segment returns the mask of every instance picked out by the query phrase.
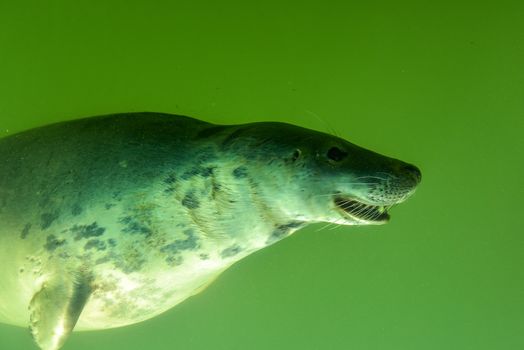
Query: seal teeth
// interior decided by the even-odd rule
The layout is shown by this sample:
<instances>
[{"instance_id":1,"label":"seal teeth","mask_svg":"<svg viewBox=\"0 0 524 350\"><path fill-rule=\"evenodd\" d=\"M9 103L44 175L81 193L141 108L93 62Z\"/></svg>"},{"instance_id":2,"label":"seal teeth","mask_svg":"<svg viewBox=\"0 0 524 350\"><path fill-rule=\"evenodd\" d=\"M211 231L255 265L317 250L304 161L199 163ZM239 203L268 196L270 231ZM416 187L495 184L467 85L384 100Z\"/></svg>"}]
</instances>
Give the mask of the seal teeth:
<instances>
[{"instance_id":1,"label":"seal teeth","mask_svg":"<svg viewBox=\"0 0 524 350\"><path fill-rule=\"evenodd\" d=\"M335 200L335 204L345 212L353 217L361 220L381 222L389 220L389 215L387 212L388 207L384 206L370 205L363 203L357 200L345 198L337 197Z\"/></svg>"}]
</instances>

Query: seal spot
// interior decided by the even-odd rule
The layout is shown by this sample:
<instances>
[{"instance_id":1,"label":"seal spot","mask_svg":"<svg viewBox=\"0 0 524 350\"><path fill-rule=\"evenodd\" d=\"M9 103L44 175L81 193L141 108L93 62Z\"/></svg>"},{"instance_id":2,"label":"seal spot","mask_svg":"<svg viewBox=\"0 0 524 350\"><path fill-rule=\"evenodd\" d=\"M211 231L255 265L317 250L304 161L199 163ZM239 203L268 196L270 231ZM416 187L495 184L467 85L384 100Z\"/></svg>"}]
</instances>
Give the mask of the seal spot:
<instances>
[{"instance_id":1,"label":"seal spot","mask_svg":"<svg viewBox=\"0 0 524 350\"><path fill-rule=\"evenodd\" d=\"M164 193L169 194L170 194L176 191L177 190L173 187L167 187L164 191Z\"/></svg>"},{"instance_id":2,"label":"seal spot","mask_svg":"<svg viewBox=\"0 0 524 350\"><path fill-rule=\"evenodd\" d=\"M217 156L215 150L213 146L209 146L207 147L203 147L199 153L197 155L197 163L200 164L209 162L217 159Z\"/></svg>"},{"instance_id":3,"label":"seal spot","mask_svg":"<svg viewBox=\"0 0 524 350\"><path fill-rule=\"evenodd\" d=\"M233 176L238 179L246 178L248 175L248 171L246 167L245 166L241 166L236 168L233 170Z\"/></svg>"},{"instance_id":4,"label":"seal spot","mask_svg":"<svg viewBox=\"0 0 524 350\"><path fill-rule=\"evenodd\" d=\"M42 230L45 230L50 227L55 220L59 218L59 216L58 212L55 212L51 213L43 213L41 216L41 224L40 226Z\"/></svg>"},{"instance_id":5,"label":"seal spot","mask_svg":"<svg viewBox=\"0 0 524 350\"><path fill-rule=\"evenodd\" d=\"M194 167L184 172L181 177L183 180L187 180L191 178L200 174L200 167Z\"/></svg>"},{"instance_id":6,"label":"seal spot","mask_svg":"<svg viewBox=\"0 0 524 350\"><path fill-rule=\"evenodd\" d=\"M123 196L121 192L122 191L114 191L112 194L112 199L117 200L115 201L121 202L123 200Z\"/></svg>"},{"instance_id":7,"label":"seal spot","mask_svg":"<svg viewBox=\"0 0 524 350\"><path fill-rule=\"evenodd\" d=\"M177 181L177 176L176 178L175 174L171 174L162 182L167 185L165 190L164 191L167 195L176 191L175 184Z\"/></svg>"},{"instance_id":8,"label":"seal spot","mask_svg":"<svg viewBox=\"0 0 524 350\"><path fill-rule=\"evenodd\" d=\"M223 250L220 254L222 258L226 258L234 256L241 252L242 250L240 246L236 244L233 245Z\"/></svg>"},{"instance_id":9,"label":"seal spot","mask_svg":"<svg viewBox=\"0 0 524 350\"><path fill-rule=\"evenodd\" d=\"M127 226L125 226L122 231L126 233L135 234L142 234L146 236L150 236L152 234L152 230L147 225L131 216L125 216L119 220L119 222Z\"/></svg>"},{"instance_id":10,"label":"seal spot","mask_svg":"<svg viewBox=\"0 0 524 350\"><path fill-rule=\"evenodd\" d=\"M77 203L73 205L71 209L71 213L73 216L77 216L81 214L83 210L83 208Z\"/></svg>"},{"instance_id":11,"label":"seal spot","mask_svg":"<svg viewBox=\"0 0 524 350\"><path fill-rule=\"evenodd\" d=\"M55 251L58 247L63 246L66 242L66 240L64 239L56 239L58 238L54 235L50 235L48 236L47 237L46 243L44 246L47 251L51 252Z\"/></svg>"},{"instance_id":12,"label":"seal spot","mask_svg":"<svg viewBox=\"0 0 524 350\"><path fill-rule=\"evenodd\" d=\"M213 175L215 167L206 167L206 168L202 168L200 175L205 178L206 178Z\"/></svg>"},{"instance_id":13,"label":"seal spot","mask_svg":"<svg viewBox=\"0 0 524 350\"><path fill-rule=\"evenodd\" d=\"M167 254L165 261L171 266L176 266L181 264L183 260L179 253L185 250L195 250L199 247L198 238L192 229L184 230L185 239L178 239L173 242L162 247L160 251Z\"/></svg>"},{"instance_id":14,"label":"seal spot","mask_svg":"<svg viewBox=\"0 0 524 350\"><path fill-rule=\"evenodd\" d=\"M178 255L179 256L168 256L165 260L168 265L172 267L180 265L183 263L183 259L182 256Z\"/></svg>"},{"instance_id":15,"label":"seal spot","mask_svg":"<svg viewBox=\"0 0 524 350\"><path fill-rule=\"evenodd\" d=\"M187 238L176 240L169 244L162 247L160 252L175 254L183 250L195 250L198 246L198 238L192 229L187 229L183 231L186 237Z\"/></svg>"},{"instance_id":16,"label":"seal spot","mask_svg":"<svg viewBox=\"0 0 524 350\"><path fill-rule=\"evenodd\" d=\"M98 251L102 251L106 249L106 247L107 247L105 242L98 239L91 239L93 240L89 240L84 246L85 251L86 250L95 249Z\"/></svg>"},{"instance_id":17,"label":"seal spot","mask_svg":"<svg viewBox=\"0 0 524 350\"><path fill-rule=\"evenodd\" d=\"M305 225L301 222L297 221L293 221L286 224L276 226L276 227L271 234L267 241L268 244L274 242L283 238L288 235L291 230L293 229L297 229Z\"/></svg>"},{"instance_id":18,"label":"seal spot","mask_svg":"<svg viewBox=\"0 0 524 350\"><path fill-rule=\"evenodd\" d=\"M75 234L75 236L74 240L77 241L81 239L86 239L92 237L97 237L103 235L106 229L103 227L99 227L97 223L93 222L92 224L88 225L74 225L70 230L71 232Z\"/></svg>"},{"instance_id":19,"label":"seal spot","mask_svg":"<svg viewBox=\"0 0 524 350\"><path fill-rule=\"evenodd\" d=\"M27 237L32 226L32 224L30 223L26 223L24 227L21 232L20 238L23 239L25 239Z\"/></svg>"},{"instance_id":20,"label":"seal spot","mask_svg":"<svg viewBox=\"0 0 524 350\"><path fill-rule=\"evenodd\" d=\"M214 178L210 181L212 181L211 192L211 196L213 200L215 200L218 193L221 190L222 186L220 183L218 183Z\"/></svg>"},{"instance_id":21,"label":"seal spot","mask_svg":"<svg viewBox=\"0 0 524 350\"><path fill-rule=\"evenodd\" d=\"M111 261L112 257L112 255L107 255L103 257L96 260L95 263L97 265L103 264L108 262Z\"/></svg>"},{"instance_id":22,"label":"seal spot","mask_svg":"<svg viewBox=\"0 0 524 350\"><path fill-rule=\"evenodd\" d=\"M143 256L143 253L136 249L132 249L131 251L126 252L126 254L114 261L114 265L125 273L130 273L135 272L140 270L146 262L146 260Z\"/></svg>"},{"instance_id":23,"label":"seal spot","mask_svg":"<svg viewBox=\"0 0 524 350\"><path fill-rule=\"evenodd\" d=\"M164 181L164 183L169 184L167 185L171 185L174 184L177 180L176 176L174 174L170 174Z\"/></svg>"},{"instance_id":24,"label":"seal spot","mask_svg":"<svg viewBox=\"0 0 524 350\"><path fill-rule=\"evenodd\" d=\"M183 180L187 180L195 176L201 176L205 178L210 176L214 174L213 173L215 167L204 167L199 165L191 168L191 169L184 172L181 177Z\"/></svg>"},{"instance_id":25,"label":"seal spot","mask_svg":"<svg viewBox=\"0 0 524 350\"><path fill-rule=\"evenodd\" d=\"M121 223L126 224L128 224L134 219L130 216L126 216L122 218L118 221Z\"/></svg>"},{"instance_id":26,"label":"seal spot","mask_svg":"<svg viewBox=\"0 0 524 350\"><path fill-rule=\"evenodd\" d=\"M188 208L189 209L195 209L199 208L200 204L199 200L196 197L193 191L189 191L182 200L182 205Z\"/></svg>"}]
</instances>

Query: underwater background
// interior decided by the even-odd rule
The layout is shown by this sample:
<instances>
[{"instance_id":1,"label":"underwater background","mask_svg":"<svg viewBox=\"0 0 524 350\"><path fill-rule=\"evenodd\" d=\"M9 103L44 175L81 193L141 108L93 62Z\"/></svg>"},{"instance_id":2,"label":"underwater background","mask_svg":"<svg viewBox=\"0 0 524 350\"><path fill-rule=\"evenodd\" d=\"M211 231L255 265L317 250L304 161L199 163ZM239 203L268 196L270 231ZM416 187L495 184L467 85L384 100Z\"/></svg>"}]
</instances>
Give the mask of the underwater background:
<instances>
[{"instance_id":1,"label":"underwater background","mask_svg":"<svg viewBox=\"0 0 524 350\"><path fill-rule=\"evenodd\" d=\"M392 210L392 221L384 226L322 228L322 224L310 227L237 263L203 292L154 319L125 328L93 332L74 332L63 349L219 349L506 350L524 349L524 175L524 1L517 1L196 1L33 1L0 1L0 136L56 121L117 112L152 111L182 114L221 124L277 120L337 134L361 146L416 164L423 172L422 183L413 198ZM27 329L0 324L0 349L36 349Z\"/></svg>"}]
</instances>

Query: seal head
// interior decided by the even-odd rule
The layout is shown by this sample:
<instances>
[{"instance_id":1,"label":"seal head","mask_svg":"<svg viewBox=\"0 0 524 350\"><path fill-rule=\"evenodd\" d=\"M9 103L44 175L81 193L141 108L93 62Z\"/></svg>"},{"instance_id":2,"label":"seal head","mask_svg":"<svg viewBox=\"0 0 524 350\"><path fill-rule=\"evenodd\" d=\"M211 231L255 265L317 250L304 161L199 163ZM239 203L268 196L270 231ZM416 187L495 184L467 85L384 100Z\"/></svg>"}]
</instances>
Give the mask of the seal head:
<instances>
[{"instance_id":1,"label":"seal head","mask_svg":"<svg viewBox=\"0 0 524 350\"><path fill-rule=\"evenodd\" d=\"M271 203L272 209L298 221L313 222L330 222L343 225L384 224L391 218L387 210L392 206L402 202L412 195L421 179L421 172L416 166L368 150L337 137L287 124L266 122L250 124L239 128L223 141L223 145L229 151L238 155L240 160L252 175L251 180L267 203Z\"/></svg>"}]
</instances>

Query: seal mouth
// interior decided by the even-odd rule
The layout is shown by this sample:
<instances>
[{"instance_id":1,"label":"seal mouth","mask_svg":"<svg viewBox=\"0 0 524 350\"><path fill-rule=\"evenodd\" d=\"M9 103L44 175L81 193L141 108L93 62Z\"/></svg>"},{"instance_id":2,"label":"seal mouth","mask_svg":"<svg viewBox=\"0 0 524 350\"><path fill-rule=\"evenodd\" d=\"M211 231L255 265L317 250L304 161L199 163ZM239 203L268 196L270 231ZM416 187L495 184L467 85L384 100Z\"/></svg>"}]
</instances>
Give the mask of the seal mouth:
<instances>
[{"instance_id":1,"label":"seal mouth","mask_svg":"<svg viewBox=\"0 0 524 350\"><path fill-rule=\"evenodd\" d=\"M371 205L364 203L352 198L335 197L334 201L335 205L343 211L347 215L354 219L371 223L385 223L390 220L390 216L387 211L391 207L389 206Z\"/></svg>"}]
</instances>

